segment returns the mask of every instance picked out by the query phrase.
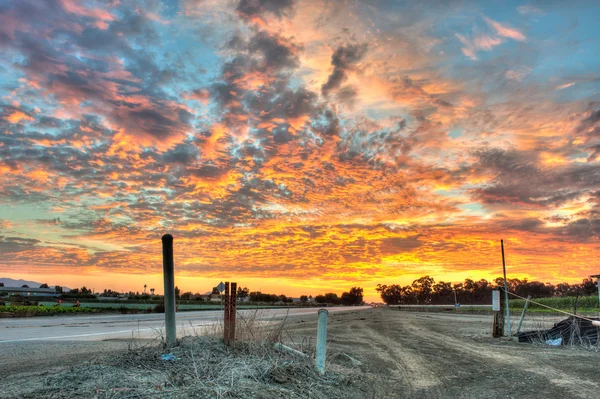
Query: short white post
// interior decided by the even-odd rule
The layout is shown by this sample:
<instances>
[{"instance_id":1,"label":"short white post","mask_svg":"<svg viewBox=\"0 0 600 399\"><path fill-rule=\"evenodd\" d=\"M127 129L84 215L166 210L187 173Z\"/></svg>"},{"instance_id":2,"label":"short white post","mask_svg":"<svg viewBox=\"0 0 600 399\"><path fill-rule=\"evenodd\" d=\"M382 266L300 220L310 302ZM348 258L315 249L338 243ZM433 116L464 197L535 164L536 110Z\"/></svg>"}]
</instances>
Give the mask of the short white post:
<instances>
[{"instance_id":1,"label":"short white post","mask_svg":"<svg viewBox=\"0 0 600 399\"><path fill-rule=\"evenodd\" d=\"M317 342L316 355L316 369L320 374L324 374L325 370L326 347L327 323L328 311L325 309L320 309L318 312Z\"/></svg>"}]
</instances>

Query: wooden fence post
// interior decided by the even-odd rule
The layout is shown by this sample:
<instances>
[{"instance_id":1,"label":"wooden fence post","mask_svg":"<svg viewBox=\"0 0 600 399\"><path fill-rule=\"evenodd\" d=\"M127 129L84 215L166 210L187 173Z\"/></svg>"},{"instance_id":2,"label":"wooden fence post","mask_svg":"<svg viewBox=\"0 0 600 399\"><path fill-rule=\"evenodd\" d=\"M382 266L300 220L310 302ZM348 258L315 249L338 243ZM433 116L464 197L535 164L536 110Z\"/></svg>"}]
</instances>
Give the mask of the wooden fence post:
<instances>
[{"instance_id":1,"label":"wooden fence post","mask_svg":"<svg viewBox=\"0 0 600 399\"><path fill-rule=\"evenodd\" d=\"M237 283L232 281L231 286L230 294L231 298L230 300L229 317L229 346L233 346L235 342L236 319L237 297Z\"/></svg>"},{"instance_id":2,"label":"wooden fence post","mask_svg":"<svg viewBox=\"0 0 600 399\"><path fill-rule=\"evenodd\" d=\"M494 318L492 330L492 336L496 338L504 335L504 305L505 301L503 295L500 295L500 291L496 291L497 299L499 302L499 308L494 310Z\"/></svg>"},{"instance_id":3,"label":"wooden fence post","mask_svg":"<svg viewBox=\"0 0 600 399\"><path fill-rule=\"evenodd\" d=\"M230 283L225 281L225 297L224 302L225 300L224 313L224 343L229 346L230 328L230 317L229 319L230 313L230 290L229 292Z\"/></svg>"}]
</instances>

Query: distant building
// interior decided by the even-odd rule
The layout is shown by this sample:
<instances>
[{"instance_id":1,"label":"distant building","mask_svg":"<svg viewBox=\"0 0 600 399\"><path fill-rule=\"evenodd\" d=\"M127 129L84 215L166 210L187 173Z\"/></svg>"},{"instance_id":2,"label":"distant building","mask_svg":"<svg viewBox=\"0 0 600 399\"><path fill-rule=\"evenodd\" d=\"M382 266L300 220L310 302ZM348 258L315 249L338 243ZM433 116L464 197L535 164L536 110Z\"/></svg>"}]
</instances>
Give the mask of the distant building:
<instances>
[{"instance_id":1,"label":"distant building","mask_svg":"<svg viewBox=\"0 0 600 399\"><path fill-rule=\"evenodd\" d=\"M6 293L10 296L35 297L37 298L42 297L57 297L61 294L57 294L54 288L37 288L15 287L0 287L0 294Z\"/></svg>"}]
</instances>

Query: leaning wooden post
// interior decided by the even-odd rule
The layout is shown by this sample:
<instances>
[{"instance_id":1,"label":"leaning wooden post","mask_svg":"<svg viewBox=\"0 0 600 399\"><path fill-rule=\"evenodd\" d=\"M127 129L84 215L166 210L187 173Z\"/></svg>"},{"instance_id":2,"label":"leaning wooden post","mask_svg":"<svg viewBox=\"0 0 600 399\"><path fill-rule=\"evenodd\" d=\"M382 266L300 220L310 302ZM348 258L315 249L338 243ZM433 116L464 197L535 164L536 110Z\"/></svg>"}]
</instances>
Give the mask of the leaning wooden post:
<instances>
[{"instance_id":1,"label":"leaning wooden post","mask_svg":"<svg viewBox=\"0 0 600 399\"><path fill-rule=\"evenodd\" d=\"M236 315L237 301L237 283L232 281L231 286L230 297L231 297L230 301L229 318L229 345L232 346L235 344Z\"/></svg>"},{"instance_id":2,"label":"leaning wooden post","mask_svg":"<svg viewBox=\"0 0 600 399\"><path fill-rule=\"evenodd\" d=\"M230 317L229 319L230 313L230 297L229 290L230 284L229 282L225 282L225 293L224 320L224 343L229 346L229 340L230 334L229 336L230 327L229 329Z\"/></svg>"},{"instance_id":3,"label":"leaning wooden post","mask_svg":"<svg viewBox=\"0 0 600 399\"><path fill-rule=\"evenodd\" d=\"M528 295L522 313L515 335L519 336L518 335L522 326L522 324L526 314L529 302L531 299L531 295Z\"/></svg>"},{"instance_id":4,"label":"leaning wooden post","mask_svg":"<svg viewBox=\"0 0 600 399\"><path fill-rule=\"evenodd\" d=\"M163 255L164 296L165 316L166 341L168 347L176 345L176 329L175 300L174 277L173 239L172 235L166 234L162 237Z\"/></svg>"}]
</instances>

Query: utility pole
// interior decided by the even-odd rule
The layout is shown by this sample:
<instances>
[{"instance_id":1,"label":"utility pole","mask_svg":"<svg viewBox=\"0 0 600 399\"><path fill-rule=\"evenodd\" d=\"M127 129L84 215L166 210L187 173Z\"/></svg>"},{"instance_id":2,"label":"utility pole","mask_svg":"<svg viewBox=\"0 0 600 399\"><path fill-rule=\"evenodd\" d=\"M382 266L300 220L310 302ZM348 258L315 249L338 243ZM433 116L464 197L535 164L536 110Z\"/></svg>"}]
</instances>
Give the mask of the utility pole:
<instances>
[{"instance_id":1,"label":"utility pole","mask_svg":"<svg viewBox=\"0 0 600 399\"><path fill-rule=\"evenodd\" d=\"M510 319L509 302L508 295L507 282L506 271L505 258L503 241L501 238L502 263L503 264L504 284L505 302L506 310L506 314L508 326L508 335L510 338L511 334L511 324Z\"/></svg>"}]
</instances>

